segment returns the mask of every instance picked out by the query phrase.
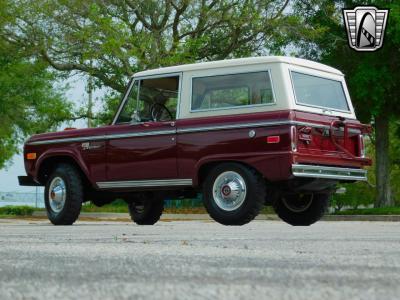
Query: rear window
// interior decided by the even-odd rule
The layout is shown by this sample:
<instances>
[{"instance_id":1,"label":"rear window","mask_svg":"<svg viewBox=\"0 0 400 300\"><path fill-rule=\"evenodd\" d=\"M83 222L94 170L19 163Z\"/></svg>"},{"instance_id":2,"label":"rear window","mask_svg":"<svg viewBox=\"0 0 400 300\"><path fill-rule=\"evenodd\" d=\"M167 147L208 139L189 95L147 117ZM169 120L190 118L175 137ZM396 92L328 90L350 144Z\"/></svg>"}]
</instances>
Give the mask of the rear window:
<instances>
[{"instance_id":1,"label":"rear window","mask_svg":"<svg viewBox=\"0 0 400 300\"><path fill-rule=\"evenodd\" d=\"M192 85L192 96L191 107L192 111L201 110L219 109L236 107L240 107L252 105L273 104L274 100L270 76L268 71L235 74L193 78Z\"/></svg>"},{"instance_id":2,"label":"rear window","mask_svg":"<svg viewBox=\"0 0 400 300\"><path fill-rule=\"evenodd\" d=\"M342 83L339 81L333 80L291 71L296 103L309 106L319 107L336 110L345 111L349 111L347 100L343 88Z\"/></svg>"}]
</instances>

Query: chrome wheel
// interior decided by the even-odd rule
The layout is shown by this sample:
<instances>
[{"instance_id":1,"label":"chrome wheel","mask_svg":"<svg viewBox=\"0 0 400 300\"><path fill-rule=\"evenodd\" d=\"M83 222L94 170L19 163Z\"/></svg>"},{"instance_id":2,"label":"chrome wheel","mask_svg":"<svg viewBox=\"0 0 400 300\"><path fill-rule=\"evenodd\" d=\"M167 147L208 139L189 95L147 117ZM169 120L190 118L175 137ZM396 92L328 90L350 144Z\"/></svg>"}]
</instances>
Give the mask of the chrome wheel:
<instances>
[{"instance_id":1,"label":"chrome wheel","mask_svg":"<svg viewBox=\"0 0 400 300\"><path fill-rule=\"evenodd\" d=\"M215 202L219 208L225 211L233 211L237 209L244 203L247 193L245 180L243 178L239 173L232 171L227 171L220 174L215 180L213 186L213 197Z\"/></svg>"},{"instance_id":2,"label":"chrome wheel","mask_svg":"<svg viewBox=\"0 0 400 300\"><path fill-rule=\"evenodd\" d=\"M52 179L52 180L49 187L49 198L49 203L52 210L56 213L57 213L61 212L64 207L66 199L66 187L65 183L63 179L59 177L56 177Z\"/></svg>"},{"instance_id":3,"label":"chrome wheel","mask_svg":"<svg viewBox=\"0 0 400 300\"><path fill-rule=\"evenodd\" d=\"M291 211L296 213L300 213L305 211L310 208L311 205L313 201L313 194L300 194L302 195L297 195L293 197L287 196L282 197L282 201L285 206Z\"/></svg>"}]
</instances>

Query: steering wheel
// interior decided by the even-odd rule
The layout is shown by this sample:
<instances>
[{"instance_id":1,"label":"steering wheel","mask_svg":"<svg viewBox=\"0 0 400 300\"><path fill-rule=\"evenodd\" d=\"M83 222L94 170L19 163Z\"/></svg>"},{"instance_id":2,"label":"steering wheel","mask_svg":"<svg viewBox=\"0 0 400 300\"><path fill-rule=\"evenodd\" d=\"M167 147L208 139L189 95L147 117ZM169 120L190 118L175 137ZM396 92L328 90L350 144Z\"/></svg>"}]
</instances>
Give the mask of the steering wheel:
<instances>
[{"instance_id":1,"label":"steering wheel","mask_svg":"<svg viewBox=\"0 0 400 300\"><path fill-rule=\"evenodd\" d=\"M172 119L173 121L173 116L172 114L164 104L158 103L156 102L152 104L150 108L151 115L154 121L169 121L167 120L159 120L159 116L161 118L163 111L166 111L171 121ZM158 106L162 109L156 109L157 107Z\"/></svg>"}]
</instances>

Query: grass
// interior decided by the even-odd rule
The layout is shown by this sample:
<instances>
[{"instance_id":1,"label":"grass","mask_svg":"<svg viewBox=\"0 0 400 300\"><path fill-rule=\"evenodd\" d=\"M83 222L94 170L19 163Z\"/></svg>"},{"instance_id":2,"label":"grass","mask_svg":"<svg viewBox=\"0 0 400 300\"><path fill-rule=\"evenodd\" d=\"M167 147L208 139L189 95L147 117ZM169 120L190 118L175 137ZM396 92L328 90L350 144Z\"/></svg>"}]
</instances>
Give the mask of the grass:
<instances>
[{"instance_id":1,"label":"grass","mask_svg":"<svg viewBox=\"0 0 400 300\"><path fill-rule=\"evenodd\" d=\"M331 214L336 215L400 215L400 207L388 207L384 208L373 208L353 209L341 211ZM82 207L82 212L105 213L128 213L128 207L126 203L122 201L116 201L116 202L99 207L98 207L91 203L85 203ZM7 218L15 216L32 216L34 211L44 211L45 209L36 208L28 206L7 206L3 207L0 207L0 218ZM184 207L167 207L163 210L165 214L208 214L203 206L197 207L190 207L186 206ZM261 212L263 214L276 214L271 206L265 206Z\"/></svg>"},{"instance_id":2,"label":"grass","mask_svg":"<svg viewBox=\"0 0 400 300\"><path fill-rule=\"evenodd\" d=\"M91 203L85 203L82 207L81 211L84 212L94 212L99 213L97 212L118 213L128 213L128 208L127 204L117 202L119 203L114 203L105 205L100 207L98 207Z\"/></svg>"},{"instance_id":3,"label":"grass","mask_svg":"<svg viewBox=\"0 0 400 300\"><path fill-rule=\"evenodd\" d=\"M384 208L373 208L357 209L353 209L341 211L334 213L336 215L400 215L400 207L386 207Z\"/></svg>"},{"instance_id":4,"label":"grass","mask_svg":"<svg viewBox=\"0 0 400 300\"><path fill-rule=\"evenodd\" d=\"M207 214L207 212L204 207L185 207L183 208L165 208L163 213L170 214Z\"/></svg>"},{"instance_id":5,"label":"grass","mask_svg":"<svg viewBox=\"0 0 400 300\"><path fill-rule=\"evenodd\" d=\"M84 204L82 207L82 212L105 213L129 213L127 204L123 203L108 204L100 207L98 207L91 203L87 203L89 204ZM168 208L168 207L164 209L164 213L171 214L205 214L206 210L202 207L196 207Z\"/></svg>"},{"instance_id":6,"label":"grass","mask_svg":"<svg viewBox=\"0 0 400 300\"><path fill-rule=\"evenodd\" d=\"M26 206L3 206L5 207L0 207L0 215L7 216L32 216L35 209L34 207Z\"/></svg>"},{"instance_id":7,"label":"grass","mask_svg":"<svg viewBox=\"0 0 400 300\"><path fill-rule=\"evenodd\" d=\"M113 203L98 207L91 203L85 203L82 207L82 212L105 213L128 213L128 207L126 203L118 200ZM170 207L166 206L163 213L166 214L207 214L206 209L202 206L191 207L186 205L182 207ZM269 207L264 207L261 213L264 214L275 214L271 206L267 206Z\"/></svg>"},{"instance_id":8,"label":"grass","mask_svg":"<svg viewBox=\"0 0 400 300\"><path fill-rule=\"evenodd\" d=\"M205 208L203 207L201 203L197 203L201 205L197 207L197 205L193 207L193 203L191 199L186 199L182 200L175 200L167 201L164 211L164 213L171 214L205 214L206 212ZM128 205L122 200L117 200L112 203L99 207L96 206L92 203L87 203L83 204L81 212L106 213L128 213Z\"/></svg>"}]
</instances>

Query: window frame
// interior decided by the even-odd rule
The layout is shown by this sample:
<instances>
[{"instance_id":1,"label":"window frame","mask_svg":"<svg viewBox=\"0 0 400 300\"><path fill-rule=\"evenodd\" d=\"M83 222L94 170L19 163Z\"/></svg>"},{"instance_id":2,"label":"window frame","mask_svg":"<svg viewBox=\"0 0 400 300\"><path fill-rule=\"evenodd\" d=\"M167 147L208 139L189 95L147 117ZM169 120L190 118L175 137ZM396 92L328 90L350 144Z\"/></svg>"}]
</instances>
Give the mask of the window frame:
<instances>
[{"instance_id":1,"label":"window frame","mask_svg":"<svg viewBox=\"0 0 400 300\"><path fill-rule=\"evenodd\" d=\"M153 75L144 76L136 77L132 77L126 93L125 94L122 101L121 101L116 114L113 121L111 125L124 125L128 124L135 125L139 124L148 123L149 121L138 122L136 123L125 122L116 124L116 123L123 108L136 81L138 81L138 92L136 102L136 111L138 108L138 104L140 92L140 85L141 87L140 81L143 80L161 78L174 77L178 77L179 82L178 83L178 97L177 102L176 115L175 120L171 120L173 122L179 118L179 110L181 98L182 84L182 72L177 73L169 73ZM161 122L159 121L151 121L154 122Z\"/></svg>"},{"instance_id":2,"label":"window frame","mask_svg":"<svg viewBox=\"0 0 400 300\"><path fill-rule=\"evenodd\" d=\"M333 111L349 114L353 114L352 109L351 102L347 94L343 84L343 80L338 80L322 76L320 76L302 71L294 70L290 68L289 67L289 71L291 84L293 95L295 102L295 104L299 106L316 108L320 109L324 112L328 111L335 112ZM348 110L335 109L335 108L323 106L308 104L299 101L297 97L293 78L292 73L297 73L303 75L310 76L318 78L337 82L339 83L346 101L346 104L348 108Z\"/></svg>"},{"instance_id":3,"label":"window frame","mask_svg":"<svg viewBox=\"0 0 400 300\"><path fill-rule=\"evenodd\" d=\"M110 125L115 125L117 120L118 120L119 116L126 101L127 96L128 97L135 82L135 78L131 77L126 88L124 93L121 99L117 109L115 113L112 121Z\"/></svg>"},{"instance_id":4,"label":"window frame","mask_svg":"<svg viewBox=\"0 0 400 300\"><path fill-rule=\"evenodd\" d=\"M190 108L189 112L192 113L212 111L228 110L233 109L244 109L254 107L259 107L276 105L276 98L275 93L274 86L271 74L271 68L261 70L253 71L243 71L224 73L219 74L215 75L197 76L190 76ZM193 80L199 78L203 78L223 76L246 74L260 73L263 72L267 72L270 81L273 99L273 102L269 103L254 104L248 105L235 106L227 107L216 108L202 109L193 109L192 105L193 95Z\"/></svg>"}]
</instances>

